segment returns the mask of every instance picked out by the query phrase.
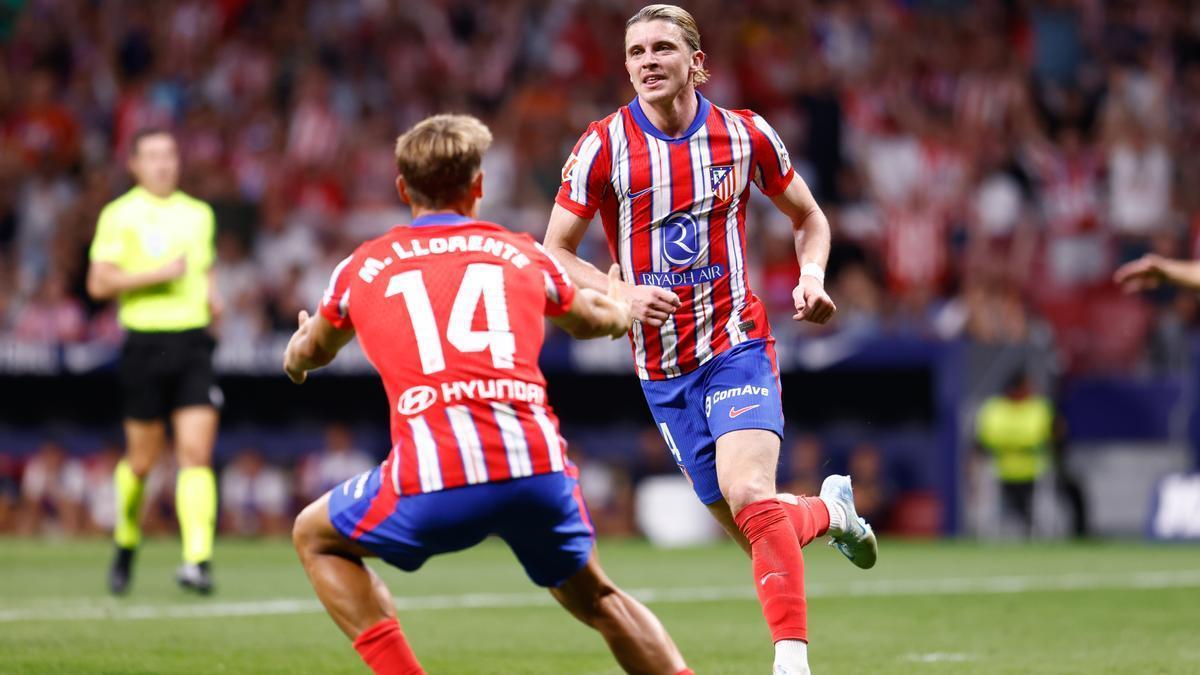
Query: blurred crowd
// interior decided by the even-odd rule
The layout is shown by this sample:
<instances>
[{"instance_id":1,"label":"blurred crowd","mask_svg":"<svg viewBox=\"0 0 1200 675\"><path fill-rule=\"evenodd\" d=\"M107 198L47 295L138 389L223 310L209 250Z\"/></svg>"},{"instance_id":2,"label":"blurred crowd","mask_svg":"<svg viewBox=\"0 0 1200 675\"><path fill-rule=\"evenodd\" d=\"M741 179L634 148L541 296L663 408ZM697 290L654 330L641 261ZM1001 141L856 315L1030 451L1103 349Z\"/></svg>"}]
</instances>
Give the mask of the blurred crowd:
<instances>
[{"instance_id":1,"label":"blurred crowd","mask_svg":"<svg viewBox=\"0 0 1200 675\"><path fill-rule=\"evenodd\" d=\"M720 106L755 109L777 128L832 221L836 238L829 282L841 312L831 331L867 334L893 333L1005 343L1051 338L1072 372L1168 368L1179 360L1197 311L1192 294L1123 297L1108 279L1117 263L1148 251L1191 257L1198 247L1200 193L1187 189L1200 175L1200 5L1182 0L838 0L753 0L686 2L699 22L712 79L701 90ZM0 335L35 341L119 340L112 309L91 304L83 292L87 248L100 207L129 186L122 160L133 132L157 124L176 130L185 156L184 189L214 204L219 219L217 278L228 309L218 328L228 344L247 344L292 325L297 309L315 304L334 265L359 241L407 218L393 192L392 143L397 133L432 112L468 111L488 121L497 139L486 161L484 216L540 237L570 148L587 125L632 98L621 56L622 23L641 3L531 0L396 2L385 0L183 0L168 2L8 0L0 12ZM810 330L787 321L796 268L787 221L759 204L750 220L753 274L781 334ZM607 254L597 226L584 243L584 253L602 261Z\"/></svg>"},{"instance_id":2,"label":"blurred crowd","mask_svg":"<svg viewBox=\"0 0 1200 675\"><path fill-rule=\"evenodd\" d=\"M0 534L51 536L108 536L114 524L113 471L123 452L119 443L109 441L85 448L66 439L47 439L28 457L0 452ZM301 508L342 482L373 468L382 457L360 445L353 430L342 424L327 425L320 448L296 457L274 456L251 444L218 461L219 533L228 536L280 536L290 533L292 521ZM940 503L928 492L896 483L906 470L873 442L859 442L835 452L818 436L800 435L783 447L780 471L780 490L797 494L818 494L823 477L836 470L853 473L857 507L878 529L899 534L932 536L940 530ZM606 536L638 535L638 491L648 480L667 476L681 483L689 504L695 501L655 428L649 426L637 433L630 455L591 453L585 444L572 443L568 454L581 470L581 488L597 531ZM143 509L143 530L152 537L177 533L174 500L176 464L168 455L148 476Z\"/></svg>"},{"instance_id":3,"label":"blurred crowd","mask_svg":"<svg viewBox=\"0 0 1200 675\"><path fill-rule=\"evenodd\" d=\"M109 534L113 529L115 501L112 474L123 453L119 443L106 443L94 449L69 447L66 441L49 438L28 458L0 453L0 533L61 536ZM250 446L239 450L219 467L218 487L220 510L218 528L221 533L236 536L275 536L290 533L292 521L299 509L347 479L373 468L380 458L358 447L351 429L335 423L326 429L321 448L293 459L287 465L270 460L260 449ZM177 532L174 499L176 466L172 457L166 456L147 478L142 529L152 536Z\"/></svg>"}]
</instances>

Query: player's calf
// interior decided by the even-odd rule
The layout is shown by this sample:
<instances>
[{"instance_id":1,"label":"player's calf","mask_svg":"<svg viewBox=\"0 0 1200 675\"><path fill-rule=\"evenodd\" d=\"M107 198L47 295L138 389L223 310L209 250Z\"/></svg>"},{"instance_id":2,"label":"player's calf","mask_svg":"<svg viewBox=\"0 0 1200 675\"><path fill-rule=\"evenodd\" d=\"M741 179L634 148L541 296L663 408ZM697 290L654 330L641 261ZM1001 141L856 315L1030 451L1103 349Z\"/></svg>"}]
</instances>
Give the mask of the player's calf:
<instances>
[{"instance_id":1,"label":"player's calf","mask_svg":"<svg viewBox=\"0 0 1200 675\"><path fill-rule=\"evenodd\" d=\"M293 530L293 543L316 594L335 622L351 640L365 663L377 674L398 675L420 675L424 672L401 630L390 593L381 580L362 561L370 552L341 535L330 523L327 494L304 509L297 518Z\"/></svg>"},{"instance_id":2,"label":"player's calf","mask_svg":"<svg viewBox=\"0 0 1200 675\"><path fill-rule=\"evenodd\" d=\"M632 597L622 591L611 582L600 567L594 552L586 565L561 585L550 589L551 594L577 619L601 633L617 661L626 672L669 675L691 675L692 671L686 667L682 656L665 629L652 612Z\"/></svg>"}]
</instances>

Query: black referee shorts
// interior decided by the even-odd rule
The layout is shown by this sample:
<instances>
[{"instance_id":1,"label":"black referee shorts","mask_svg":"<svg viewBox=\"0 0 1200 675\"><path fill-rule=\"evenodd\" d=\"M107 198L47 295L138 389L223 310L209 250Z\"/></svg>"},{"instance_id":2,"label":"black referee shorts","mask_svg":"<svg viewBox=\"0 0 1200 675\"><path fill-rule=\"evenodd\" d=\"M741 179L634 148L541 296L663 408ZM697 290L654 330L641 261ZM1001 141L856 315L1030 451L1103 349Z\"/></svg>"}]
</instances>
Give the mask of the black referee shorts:
<instances>
[{"instance_id":1,"label":"black referee shorts","mask_svg":"<svg viewBox=\"0 0 1200 675\"><path fill-rule=\"evenodd\" d=\"M209 405L219 408L222 401L221 390L217 387L213 366L214 339L205 329L195 329L177 332L129 332L122 350L120 372L124 401L124 415L126 419L147 420L161 419L175 409L197 405Z\"/></svg>"}]
</instances>

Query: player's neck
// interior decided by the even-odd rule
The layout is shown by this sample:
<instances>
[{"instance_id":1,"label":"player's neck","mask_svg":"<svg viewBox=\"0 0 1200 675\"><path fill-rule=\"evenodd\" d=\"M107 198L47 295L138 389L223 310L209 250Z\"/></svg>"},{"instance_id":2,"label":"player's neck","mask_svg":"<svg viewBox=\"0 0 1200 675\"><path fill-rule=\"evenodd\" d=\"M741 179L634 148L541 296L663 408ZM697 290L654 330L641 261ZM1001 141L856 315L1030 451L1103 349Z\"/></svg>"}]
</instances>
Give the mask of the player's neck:
<instances>
[{"instance_id":1,"label":"player's neck","mask_svg":"<svg viewBox=\"0 0 1200 675\"><path fill-rule=\"evenodd\" d=\"M477 218L477 209L473 207L469 208L463 205L451 207L425 207L414 205L412 207L412 219L415 220L419 218L428 216L451 215L455 215L473 219Z\"/></svg>"},{"instance_id":2,"label":"player's neck","mask_svg":"<svg viewBox=\"0 0 1200 675\"><path fill-rule=\"evenodd\" d=\"M687 86L675 97L650 104L639 96L638 101L647 120L662 133L673 138L677 138L683 135L693 122L698 112L699 105L694 86Z\"/></svg>"},{"instance_id":3,"label":"player's neck","mask_svg":"<svg viewBox=\"0 0 1200 675\"><path fill-rule=\"evenodd\" d=\"M168 188L153 188L150 186L143 184L137 185L143 190L153 196L160 199L166 199L173 195L176 190L175 186L171 186Z\"/></svg>"}]
</instances>

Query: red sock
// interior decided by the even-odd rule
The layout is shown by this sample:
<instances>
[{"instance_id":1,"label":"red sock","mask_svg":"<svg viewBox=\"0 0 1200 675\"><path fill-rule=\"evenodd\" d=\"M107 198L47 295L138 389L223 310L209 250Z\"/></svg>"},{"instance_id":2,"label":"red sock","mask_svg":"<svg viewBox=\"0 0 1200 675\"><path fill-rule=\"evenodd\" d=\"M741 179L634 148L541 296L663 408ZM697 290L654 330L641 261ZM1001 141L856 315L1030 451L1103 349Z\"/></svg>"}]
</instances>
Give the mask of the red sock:
<instances>
[{"instance_id":1,"label":"red sock","mask_svg":"<svg viewBox=\"0 0 1200 675\"><path fill-rule=\"evenodd\" d=\"M807 640L806 600L804 595L803 558L797 535L784 508L776 498L757 501L743 508L735 517L735 521L750 543L755 587L774 642L787 639Z\"/></svg>"},{"instance_id":2,"label":"red sock","mask_svg":"<svg viewBox=\"0 0 1200 675\"><path fill-rule=\"evenodd\" d=\"M693 670L689 668L685 668L674 675L695 675Z\"/></svg>"},{"instance_id":3,"label":"red sock","mask_svg":"<svg viewBox=\"0 0 1200 675\"><path fill-rule=\"evenodd\" d=\"M394 619L384 619L362 632L353 642L354 647L373 672L378 675L424 675L424 672L407 642L400 628L398 621Z\"/></svg>"},{"instance_id":4,"label":"red sock","mask_svg":"<svg viewBox=\"0 0 1200 675\"><path fill-rule=\"evenodd\" d=\"M803 496L797 496L798 504L791 504L781 500L780 503L787 514L801 547L805 546L816 538L825 534L829 530L830 520L828 508L820 498Z\"/></svg>"}]
</instances>

